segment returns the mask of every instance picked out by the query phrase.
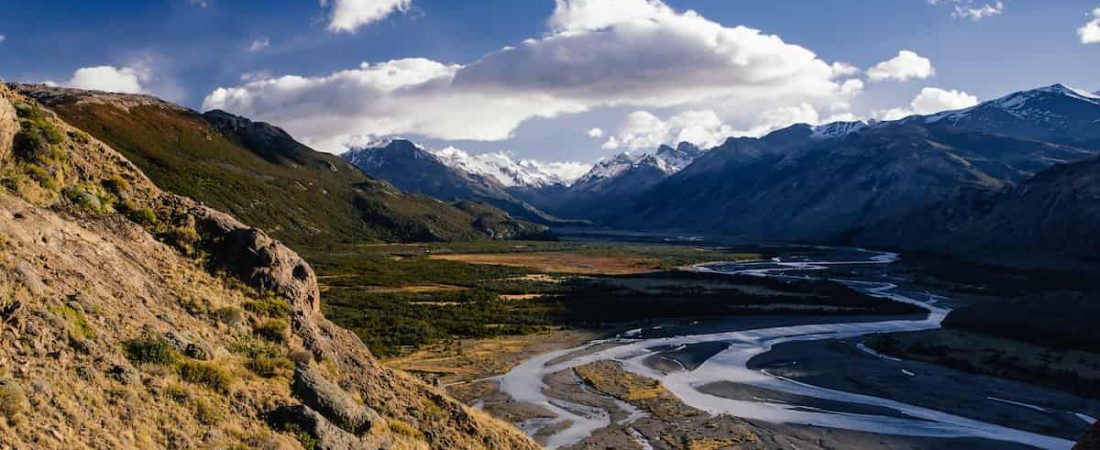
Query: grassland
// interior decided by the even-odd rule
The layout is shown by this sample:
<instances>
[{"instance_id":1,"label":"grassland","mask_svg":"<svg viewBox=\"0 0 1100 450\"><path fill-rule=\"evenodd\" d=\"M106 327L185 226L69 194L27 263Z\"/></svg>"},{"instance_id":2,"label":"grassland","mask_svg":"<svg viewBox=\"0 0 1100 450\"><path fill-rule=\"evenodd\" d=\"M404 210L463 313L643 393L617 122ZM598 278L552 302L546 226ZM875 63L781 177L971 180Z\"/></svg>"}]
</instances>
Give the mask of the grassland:
<instances>
[{"instance_id":1,"label":"grassland","mask_svg":"<svg viewBox=\"0 0 1100 450\"><path fill-rule=\"evenodd\" d=\"M702 262L758 259L761 254L685 246L570 242L515 241L395 245L332 245L310 248L304 253L319 273L324 292L326 315L337 323L356 332L376 354L385 357L405 356L422 348L459 339L478 339L511 337L574 329L598 332L627 324L661 319L785 313L812 314L901 314L919 312L906 306L872 299L833 283L786 283L754 278L731 280L727 277L675 270L675 268Z\"/></svg>"}]
</instances>

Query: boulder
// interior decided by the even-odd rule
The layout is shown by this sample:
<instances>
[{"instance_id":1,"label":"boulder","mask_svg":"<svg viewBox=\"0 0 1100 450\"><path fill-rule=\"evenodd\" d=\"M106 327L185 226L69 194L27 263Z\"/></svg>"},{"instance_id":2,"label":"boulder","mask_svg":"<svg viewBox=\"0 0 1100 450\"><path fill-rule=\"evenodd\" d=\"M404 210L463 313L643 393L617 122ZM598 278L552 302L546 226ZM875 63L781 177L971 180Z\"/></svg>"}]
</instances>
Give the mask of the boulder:
<instances>
[{"instance_id":1,"label":"boulder","mask_svg":"<svg viewBox=\"0 0 1100 450\"><path fill-rule=\"evenodd\" d=\"M369 431L374 424L379 423L382 419L376 412L358 402L339 386L329 381L315 369L307 365L300 365L295 372L292 388L294 396L311 408L319 412L335 424L343 429L358 435Z\"/></svg>"},{"instance_id":2,"label":"boulder","mask_svg":"<svg viewBox=\"0 0 1100 450\"><path fill-rule=\"evenodd\" d=\"M334 425L316 411L304 405L280 407L266 414L266 419L272 427L279 430L296 431L307 433L317 441L316 450L367 450L367 446L354 435Z\"/></svg>"},{"instance_id":3,"label":"boulder","mask_svg":"<svg viewBox=\"0 0 1100 450\"><path fill-rule=\"evenodd\" d=\"M226 214L199 205L191 211L196 218L200 231L217 262L258 290L273 292L286 299L297 312L312 316L320 312L319 289L314 271L299 255L261 230L248 227Z\"/></svg>"}]
</instances>

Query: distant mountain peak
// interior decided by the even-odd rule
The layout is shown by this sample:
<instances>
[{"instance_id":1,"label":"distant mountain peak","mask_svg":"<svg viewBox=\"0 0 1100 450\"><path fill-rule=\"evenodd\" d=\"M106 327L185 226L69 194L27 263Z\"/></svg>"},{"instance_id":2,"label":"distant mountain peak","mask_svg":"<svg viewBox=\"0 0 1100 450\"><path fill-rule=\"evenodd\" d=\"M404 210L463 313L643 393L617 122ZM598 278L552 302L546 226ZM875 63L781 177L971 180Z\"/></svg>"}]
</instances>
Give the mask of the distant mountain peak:
<instances>
[{"instance_id":1,"label":"distant mountain peak","mask_svg":"<svg viewBox=\"0 0 1100 450\"><path fill-rule=\"evenodd\" d=\"M849 122L836 122L812 127L813 131L811 137L815 139L821 139L840 138L867 128L869 123L861 121L851 121Z\"/></svg>"},{"instance_id":2,"label":"distant mountain peak","mask_svg":"<svg viewBox=\"0 0 1100 450\"><path fill-rule=\"evenodd\" d=\"M584 174L592 166L573 162L544 162L526 159L516 160L509 153L497 152L474 154L452 147L442 149L430 151L443 163L458 170L494 179L506 187L532 187L536 188L557 185L568 185Z\"/></svg>"}]
</instances>

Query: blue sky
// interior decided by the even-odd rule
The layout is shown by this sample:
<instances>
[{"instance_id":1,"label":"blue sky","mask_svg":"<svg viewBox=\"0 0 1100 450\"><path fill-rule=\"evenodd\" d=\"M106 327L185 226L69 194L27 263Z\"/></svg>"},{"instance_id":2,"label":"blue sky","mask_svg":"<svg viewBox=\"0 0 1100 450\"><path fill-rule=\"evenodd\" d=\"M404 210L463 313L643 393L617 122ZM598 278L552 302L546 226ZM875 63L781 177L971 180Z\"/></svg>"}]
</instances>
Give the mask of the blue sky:
<instances>
[{"instance_id":1,"label":"blue sky","mask_svg":"<svg viewBox=\"0 0 1100 450\"><path fill-rule=\"evenodd\" d=\"M213 106L283 125L306 142L328 151L393 134L410 137L432 147L455 146L474 152L509 151L518 157L589 162L625 150L643 151L656 143L687 137L710 142L728 134L756 134L793 121L883 118L991 99L1012 91L1060 82L1092 91L1100 90L1100 44L1087 44L1079 30L1092 21L1100 0L937 0L768 0L525 0L340 0L318 1L168 0L146 1L0 0L0 76L8 80L78 85L101 82L101 76L123 76L107 87L151 93L196 109ZM895 75L873 82L867 70L898 55L903 49L920 58L894 65ZM716 60L716 56L746 50L757 58L743 66ZM401 79L395 88L361 63ZM979 21L955 13L989 7ZM840 62L854 67L825 74L824 67ZM784 45L771 52L768 35L780 38ZM760 31L759 36L732 31L739 25ZM335 29L339 7L345 12L344 29ZM389 14L363 20L365 8ZM110 65L113 73L76 71ZM398 67L376 66L394 60L411 61ZM219 99L212 95L220 87L232 95ZM563 58L570 63L559 71L553 64ZM909 64L927 60L930 71ZM520 50L498 52L508 45Z\"/></svg>"}]
</instances>

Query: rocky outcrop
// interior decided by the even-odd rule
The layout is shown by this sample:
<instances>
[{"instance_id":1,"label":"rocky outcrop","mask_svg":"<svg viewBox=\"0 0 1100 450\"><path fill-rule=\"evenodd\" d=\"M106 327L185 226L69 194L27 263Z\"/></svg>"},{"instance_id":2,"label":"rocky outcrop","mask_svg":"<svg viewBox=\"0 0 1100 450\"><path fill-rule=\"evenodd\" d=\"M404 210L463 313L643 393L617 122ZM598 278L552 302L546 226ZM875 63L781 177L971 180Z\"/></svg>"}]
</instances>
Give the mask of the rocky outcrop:
<instances>
[{"instance_id":1,"label":"rocky outcrop","mask_svg":"<svg viewBox=\"0 0 1100 450\"><path fill-rule=\"evenodd\" d=\"M13 140L16 133L19 129L18 121L15 110L10 101L10 93L1 79L0 82L0 112L0 162L4 161L11 152Z\"/></svg>"},{"instance_id":2,"label":"rocky outcrop","mask_svg":"<svg viewBox=\"0 0 1100 450\"><path fill-rule=\"evenodd\" d=\"M368 450L367 446L354 435L332 424L322 415L306 406L299 405L297 406L286 406L278 408L267 415L268 422L277 429L290 430L296 430L306 433L316 440L315 450Z\"/></svg>"},{"instance_id":3,"label":"rocky outcrop","mask_svg":"<svg viewBox=\"0 0 1100 450\"><path fill-rule=\"evenodd\" d=\"M367 432L375 425L382 422L381 417L374 411L360 404L341 388L328 380L316 369L307 365L303 365L296 368L292 388L293 394L307 406L319 412L339 427L357 435Z\"/></svg>"},{"instance_id":4,"label":"rocky outcrop","mask_svg":"<svg viewBox=\"0 0 1100 450\"><path fill-rule=\"evenodd\" d=\"M271 238L261 230L246 226L227 214L202 206L194 206L191 212L196 219L196 225L205 242L206 247L219 264L261 292L272 292L290 301L293 306L300 306L302 311L312 315L320 311L320 294L314 271L300 256L281 243Z\"/></svg>"}]
</instances>

